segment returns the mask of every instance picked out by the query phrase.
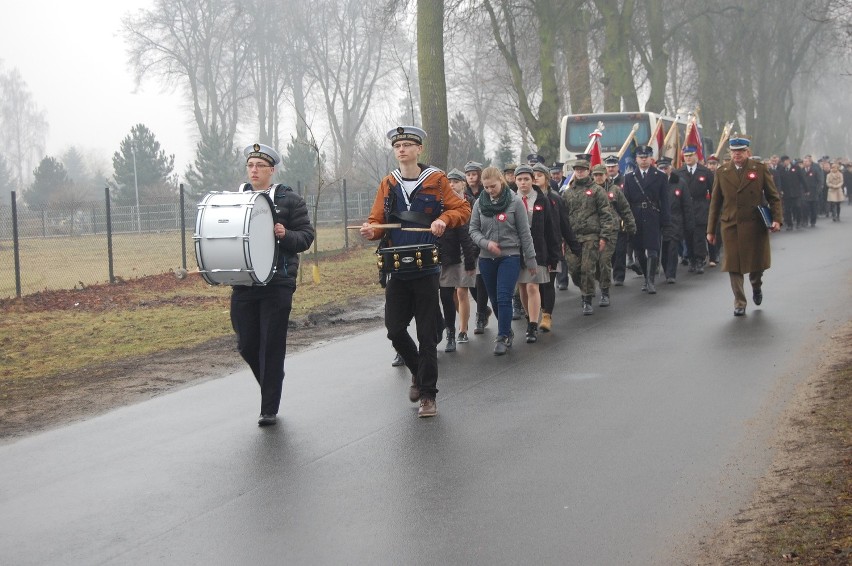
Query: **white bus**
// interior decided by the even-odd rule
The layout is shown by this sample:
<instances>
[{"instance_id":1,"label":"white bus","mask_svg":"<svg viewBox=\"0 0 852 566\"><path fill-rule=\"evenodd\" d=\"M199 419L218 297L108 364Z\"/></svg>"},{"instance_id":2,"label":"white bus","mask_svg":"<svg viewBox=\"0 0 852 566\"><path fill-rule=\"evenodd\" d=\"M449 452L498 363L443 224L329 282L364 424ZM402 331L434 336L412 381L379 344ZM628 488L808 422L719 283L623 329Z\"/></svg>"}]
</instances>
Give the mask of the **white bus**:
<instances>
[{"instance_id":1,"label":"white bus","mask_svg":"<svg viewBox=\"0 0 852 566\"><path fill-rule=\"evenodd\" d=\"M602 123L604 127L600 141L602 157L618 154L635 123L639 125L635 135L637 144L645 145L649 140L658 120L663 120L663 134L667 133L673 122L677 122L680 135L679 139L682 147L685 138L687 119L669 117L650 112L620 112L614 113L571 114L563 117L560 132L560 161L567 164L578 154L584 152L590 141L589 135ZM702 130L699 125L699 134L702 138L705 158L714 152L713 142L702 135Z\"/></svg>"}]
</instances>

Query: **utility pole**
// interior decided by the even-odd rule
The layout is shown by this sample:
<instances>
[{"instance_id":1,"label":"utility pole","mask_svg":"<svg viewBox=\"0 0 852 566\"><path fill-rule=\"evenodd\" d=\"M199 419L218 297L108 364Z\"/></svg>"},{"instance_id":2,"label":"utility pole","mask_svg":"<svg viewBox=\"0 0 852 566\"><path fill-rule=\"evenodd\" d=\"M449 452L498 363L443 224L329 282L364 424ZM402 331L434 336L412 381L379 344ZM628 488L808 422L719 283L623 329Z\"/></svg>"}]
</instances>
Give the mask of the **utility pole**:
<instances>
[{"instance_id":1,"label":"utility pole","mask_svg":"<svg viewBox=\"0 0 852 566\"><path fill-rule=\"evenodd\" d=\"M136 208L137 224L137 231L141 233L141 221L140 208L138 186L137 166L136 161L136 147L135 140L131 140L131 152L133 156L134 175L135 193Z\"/></svg>"}]
</instances>

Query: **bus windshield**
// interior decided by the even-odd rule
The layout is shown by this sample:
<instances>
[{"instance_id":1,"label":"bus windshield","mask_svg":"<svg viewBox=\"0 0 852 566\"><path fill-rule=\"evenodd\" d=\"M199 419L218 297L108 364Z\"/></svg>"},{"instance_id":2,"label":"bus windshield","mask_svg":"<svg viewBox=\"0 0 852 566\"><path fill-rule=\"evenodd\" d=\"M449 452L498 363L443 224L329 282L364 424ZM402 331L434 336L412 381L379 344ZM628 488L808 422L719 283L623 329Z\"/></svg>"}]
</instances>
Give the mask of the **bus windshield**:
<instances>
[{"instance_id":1,"label":"bus windshield","mask_svg":"<svg viewBox=\"0 0 852 566\"><path fill-rule=\"evenodd\" d=\"M638 123L639 127L636 133L636 139L638 143L643 144L647 142L651 134L651 120L648 113L621 113L617 114L604 113L600 114L573 115L567 117L567 124L564 143L565 149L573 153L582 153L588 145L590 140L589 135L598 127L598 123L602 122L604 126L601 139L601 152L606 153L618 152L629 135L633 125Z\"/></svg>"}]
</instances>

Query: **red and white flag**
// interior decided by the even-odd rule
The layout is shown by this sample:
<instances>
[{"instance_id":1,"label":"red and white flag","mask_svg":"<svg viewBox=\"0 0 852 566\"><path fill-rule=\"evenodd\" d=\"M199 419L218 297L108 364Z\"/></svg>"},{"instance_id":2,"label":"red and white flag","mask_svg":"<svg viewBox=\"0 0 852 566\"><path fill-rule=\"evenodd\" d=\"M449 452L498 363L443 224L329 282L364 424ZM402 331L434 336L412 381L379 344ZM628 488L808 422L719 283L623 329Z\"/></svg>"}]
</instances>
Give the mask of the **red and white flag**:
<instances>
[{"instance_id":1,"label":"red and white flag","mask_svg":"<svg viewBox=\"0 0 852 566\"><path fill-rule=\"evenodd\" d=\"M696 156L700 162L704 162L703 145L699 133L697 123L697 117L693 116L692 120L688 123L685 138L684 146L694 146L696 149Z\"/></svg>"},{"instance_id":2,"label":"red and white flag","mask_svg":"<svg viewBox=\"0 0 852 566\"><path fill-rule=\"evenodd\" d=\"M590 154L590 167L593 167L598 164L602 163L600 140L602 133L597 129L588 136L592 138L587 153Z\"/></svg>"},{"instance_id":3,"label":"red and white flag","mask_svg":"<svg viewBox=\"0 0 852 566\"><path fill-rule=\"evenodd\" d=\"M663 130L663 121L658 118L656 125L647 144L652 148L653 152L652 157L656 159L662 156L662 151L665 146L665 134Z\"/></svg>"}]
</instances>

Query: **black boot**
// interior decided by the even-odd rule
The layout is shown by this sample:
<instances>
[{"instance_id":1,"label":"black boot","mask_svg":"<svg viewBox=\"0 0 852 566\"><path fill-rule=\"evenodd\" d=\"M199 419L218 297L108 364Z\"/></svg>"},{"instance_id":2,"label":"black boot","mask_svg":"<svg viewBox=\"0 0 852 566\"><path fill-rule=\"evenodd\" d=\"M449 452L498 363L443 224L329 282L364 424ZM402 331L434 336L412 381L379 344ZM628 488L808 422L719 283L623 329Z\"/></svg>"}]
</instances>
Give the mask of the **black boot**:
<instances>
[{"instance_id":1,"label":"black boot","mask_svg":"<svg viewBox=\"0 0 852 566\"><path fill-rule=\"evenodd\" d=\"M646 281L647 281L647 290L648 294L656 294L655 281L656 276L659 263L659 257L652 257L648 259L648 273Z\"/></svg>"},{"instance_id":2,"label":"black boot","mask_svg":"<svg viewBox=\"0 0 852 566\"><path fill-rule=\"evenodd\" d=\"M536 322L529 322L527 326L526 337L526 343L533 343L537 341L538 325Z\"/></svg>"},{"instance_id":3,"label":"black boot","mask_svg":"<svg viewBox=\"0 0 852 566\"><path fill-rule=\"evenodd\" d=\"M446 332L446 341L445 352L456 352L456 346L455 329L451 327L447 327Z\"/></svg>"},{"instance_id":4,"label":"black boot","mask_svg":"<svg viewBox=\"0 0 852 566\"><path fill-rule=\"evenodd\" d=\"M485 326L487 321L487 317L486 313L482 313L476 312L476 319L475 323L474 334L483 334Z\"/></svg>"},{"instance_id":5,"label":"black boot","mask_svg":"<svg viewBox=\"0 0 852 566\"><path fill-rule=\"evenodd\" d=\"M593 295L582 295L582 311L583 315L592 315L593 313L592 303L591 305Z\"/></svg>"},{"instance_id":6,"label":"black boot","mask_svg":"<svg viewBox=\"0 0 852 566\"><path fill-rule=\"evenodd\" d=\"M599 303L599 307L607 307L610 305L609 288L603 289L602 287L601 292L601 297Z\"/></svg>"},{"instance_id":7,"label":"black boot","mask_svg":"<svg viewBox=\"0 0 852 566\"><path fill-rule=\"evenodd\" d=\"M513 307L513 311L512 320L518 320L525 316L525 312L519 295L515 294L512 301Z\"/></svg>"}]
</instances>

